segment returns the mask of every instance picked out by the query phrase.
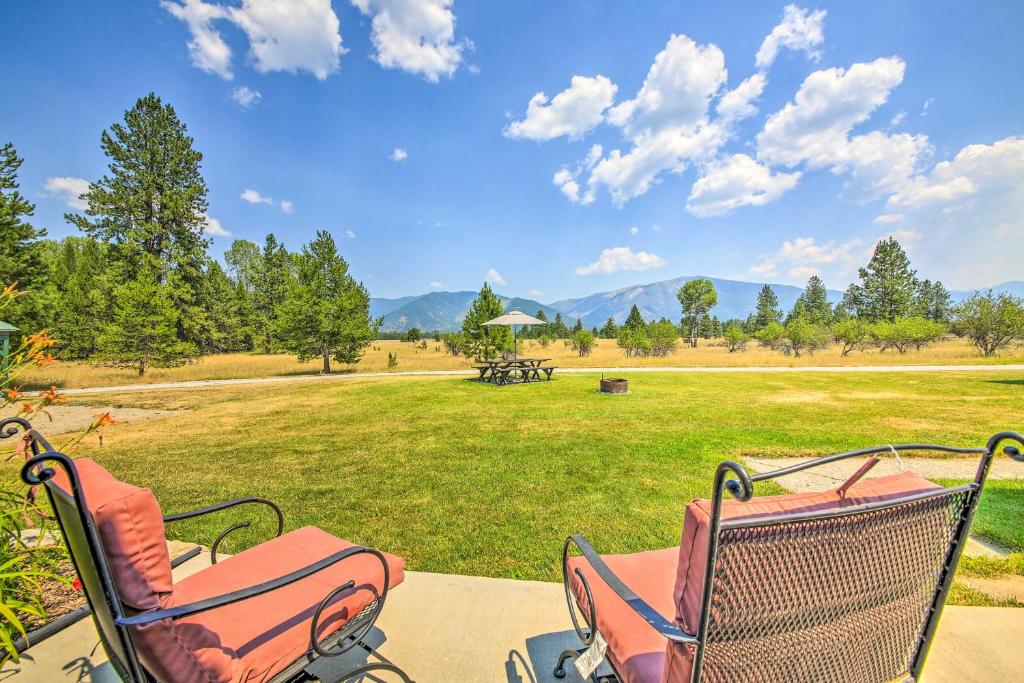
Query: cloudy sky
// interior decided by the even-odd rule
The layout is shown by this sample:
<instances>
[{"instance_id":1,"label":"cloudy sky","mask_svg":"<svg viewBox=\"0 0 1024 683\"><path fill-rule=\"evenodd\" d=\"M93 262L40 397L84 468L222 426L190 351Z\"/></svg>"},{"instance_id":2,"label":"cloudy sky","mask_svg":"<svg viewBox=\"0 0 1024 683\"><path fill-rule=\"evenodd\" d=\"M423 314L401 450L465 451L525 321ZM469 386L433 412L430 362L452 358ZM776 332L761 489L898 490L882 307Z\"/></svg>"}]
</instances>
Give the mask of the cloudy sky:
<instances>
[{"instance_id":1,"label":"cloudy sky","mask_svg":"<svg viewBox=\"0 0 1024 683\"><path fill-rule=\"evenodd\" d=\"M960 289L1024 278L1020 267L1024 236L1024 3L871 2L794 5L781 3L455 2L448 0L128 0L101 4L4 2L0 17L8 30L0 129L24 157L22 191L37 203L37 221L55 237L73 233L62 213L80 208L78 192L105 172L99 134L150 90L172 103L196 140L210 189L209 232L217 256L237 237L259 241L271 230L295 250L318 229L331 230L357 274L377 296L397 296L439 289L476 289L487 278L502 292L550 300L638 283L696 274L798 284L819 273L831 287L844 288L879 237L897 235L923 275Z\"/></svg>"}]
</instances>

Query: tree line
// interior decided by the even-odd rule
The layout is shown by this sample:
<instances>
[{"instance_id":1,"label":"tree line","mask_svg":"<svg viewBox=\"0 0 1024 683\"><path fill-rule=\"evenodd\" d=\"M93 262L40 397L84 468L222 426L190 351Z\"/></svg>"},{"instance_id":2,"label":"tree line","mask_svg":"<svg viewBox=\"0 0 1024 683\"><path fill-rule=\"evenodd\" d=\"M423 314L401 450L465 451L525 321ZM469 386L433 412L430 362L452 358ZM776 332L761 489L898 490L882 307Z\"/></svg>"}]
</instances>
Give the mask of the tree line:
<instances>
[{"instance_id":1,"label":"tree line","mask_svg":"<svg viewBox=\"0 0 1024 683\"><path fill-rule=\"evenodd\" d=\"M201 171L202 156L172 106L152 94L142 98L101 136L101 147L108 160L108 174L92 183L80 198L87 208L64 217L83 233L57 241L45 239L46 231L30 224L35 207L18 192L17 172L23 161L10 143L0 149L0 280L16 283L22 294L7 312L11 322L26 331L47 328L58 343L56 354L63 359L82 359L134 369L142 376L149 368L179 365L203 354L235 351L292 352L302 360L322 357L324 373L331 370L330 362L356 363L377 332L381 321L370 319L368 290L352 277L329 232L321 231L298 252L291 253L270 233L262 246L238 239L225 254L226 269L207 253L207 187Z\"/></svg>"}]
</instances>

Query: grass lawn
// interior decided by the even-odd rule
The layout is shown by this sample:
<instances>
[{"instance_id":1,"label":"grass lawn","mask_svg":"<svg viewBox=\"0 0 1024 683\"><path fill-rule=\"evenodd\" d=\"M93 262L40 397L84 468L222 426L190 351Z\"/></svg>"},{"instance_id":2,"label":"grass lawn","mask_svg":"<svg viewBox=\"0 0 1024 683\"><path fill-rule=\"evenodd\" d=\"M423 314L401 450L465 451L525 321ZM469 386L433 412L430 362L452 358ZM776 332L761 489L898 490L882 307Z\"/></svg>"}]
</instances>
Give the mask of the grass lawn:
<instances>
[{"instance_id":1,"label":"grass lawn","mask_svg":"<svg viewBox=\"0 0 1024 683\"><path fill-rule=\"evenodd\" d=\"M1015 373L857 374L633 374L629 396L597 395L598 375L562 375L551 382L498 388L458 378L357 379L329 384L236 387L116 396L122 405L189 409L188 413L107 429L102 447L92 441L83 449L125 480L153 488L167 514L247 495L265 496L282 504L289 529L312 523L343 537L404 555L413 570L558 581L560 546L566 534L581 531L603 552L624 552L678 545L684 503L709 493L714 468L721 459L745 454L810 455L881 443L929 441L979 447L995 430L1023 428L1020 408L1024 387ZM231 512L218 519L183 522L170 528L176 537L207 543L241 515ZM995 468L1024 468L1000 456ZM111 396L74 399L109 405ZM15 463L7 463L4 476L14 476Z\"/></svg>"},{"instance_id":2,"label":"grass lawn","mask_svg":"<svg viewBox=\"0 0 1024 683\"><path fill-rule=\"evenodd\" d=\"M999 364L1024 362L1024 346L1019 346L992 358L983 358L976 348L960 338L951 338L920 350L906 353L855 352L843 357L838 346L809 355L793 357L752 344L744 352L732 353L715 341L702 340L697 350L680 344L675 354L660 358L626 358L613 340L599 340L591 355L583 359L561 342L554 342L543 348L537 341L525 340L521 354L552 359L550 363L562 367L711 366L801 366L814 365L837 366L915 364ZM179 381L315 374L321 371L322 361L316 359L300 364L294 355L233 353L207 356L180 367L151 369L141 378L132 370L97 366L82 362L62 363L37 369L25 376L25 389L46 389L52 384L65 388ZM336 372L388 372L388 353L396 353L399 361L394 371L445 370L469 370L473 360L446 354L439 343L428 340L425 349L414 343L394 341L375 341L357 366L331 365Z\"/></svg>"},{"instance_id":3,"label":"grass lawn","mask_svg":"<svg viewBox=\"0 0 1024 683\"><path fill-rule=\"evenodd\" d=\"M1005 549L1019 552L1024 550L1024 478L1012 480L988 480L985 485L978 510L973 521L972 530L979 536ZM1006 456L998 456L992 467L1017 467L1024 470L1024 464L1007 462ZM952 486L968 483L964 480L940 480L936 482L946 486Z\"/></svg>"}]
</instances>

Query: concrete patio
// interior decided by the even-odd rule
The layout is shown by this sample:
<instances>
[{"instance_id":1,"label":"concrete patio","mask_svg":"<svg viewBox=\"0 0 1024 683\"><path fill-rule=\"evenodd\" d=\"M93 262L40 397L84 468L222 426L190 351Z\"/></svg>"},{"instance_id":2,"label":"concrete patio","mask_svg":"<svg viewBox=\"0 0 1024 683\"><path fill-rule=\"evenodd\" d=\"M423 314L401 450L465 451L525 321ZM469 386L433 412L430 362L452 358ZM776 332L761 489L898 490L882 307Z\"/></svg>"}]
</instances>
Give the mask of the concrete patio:
<instances>
[{"instance_id":1,"label":"concrete patio","mask_svg":"<svg viewBox=\"0 0 1024 683\"><path fill-rule=\"evenodd\" d=\"M578 643L568 618L561 584L415 572L408 572L405 582L391 595L370 639L384 657L402 666L417 683L475 682L488 683L556 683L550 671L559 652ZM999 608L947 607L923 679L930 682L997 681L1014 679L1024 671L1024 610ZM118 680L97 642L98 638L90 619L85 619L27 651L19 666L8 665L0 673L0 680L10 683L113 682ZM208 566L208 555L196 557L175 570L175 580ZM328 667L319 672L325 681L337 680L331 671L347 669L352 660L328 661ZM581 681L572 666L565 681Z\"/></svg>"}]
</instances>

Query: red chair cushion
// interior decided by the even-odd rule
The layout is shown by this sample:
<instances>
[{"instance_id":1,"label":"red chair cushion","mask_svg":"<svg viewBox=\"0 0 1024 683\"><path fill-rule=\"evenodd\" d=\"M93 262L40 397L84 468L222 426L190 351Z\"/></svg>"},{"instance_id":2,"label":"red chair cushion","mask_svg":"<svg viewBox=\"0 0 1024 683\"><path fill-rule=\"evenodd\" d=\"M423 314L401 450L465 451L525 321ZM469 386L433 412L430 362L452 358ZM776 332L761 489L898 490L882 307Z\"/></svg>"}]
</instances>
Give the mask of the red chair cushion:
<instances>
[{"instance_id":1,"label":"red chair cushion","mask_svg":"<svg viewBox=\"0 0 1024 683\"><path fill-rule=\"evenodd\" d=\"M105 551L113 581L124 605L139 610L152 609L166 604L172 591L172 576L161 510L153 492L120 481L91 459L84 458L74 461L87 507L92 516ZM52 481L67 495L71 496L71 487L67 476L62 468L55 468L56 473Z\"/></svg>"},{"instance_id":2,"label":"red chair cushion","mask_svg":"<svg viewBox=\"0 0 1024 683\"><path fill-rule=\"evenodd\" d=\"M597 628L608 643L608 657L626 683L635 683L659 681L663 672L667 641L630 607L599 577L584 557L569 557L570 587L583 613L587 615L588 605L585 591L575 572L578 567L586 578L597 607ZM674 548L623 555L603 555L602 557L615 574L640 597L668 619L674 610L671 591L678 557L678 549Z\"/></svg>"},{"instance_id":3,"label":"red chair cushion","mask_svg":"<svg viewBox=\"0 0 1024 683\"><path fill-rule=\"evenodd\" d=\"M278 674L310 648L310 628L315 610L330 591L352 579L357 587L336 597L320 617L320 640L339 629L379 594L383 586L383 569L377 557L361 553L278 590L176 621L170 627L165 619L140 630L135 643L152 673L162 680L215 681L219 683L266 681ZM314 527L304 527L228 558L175 584L173 604L180 606L255 585L287 574L354 545ZM390 573L389 588L398 585L404 578L404 559L385 553Z\"/></svg>"}]
</instances>

